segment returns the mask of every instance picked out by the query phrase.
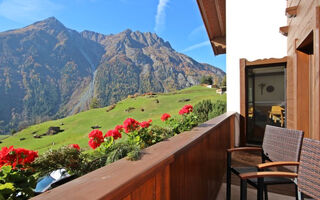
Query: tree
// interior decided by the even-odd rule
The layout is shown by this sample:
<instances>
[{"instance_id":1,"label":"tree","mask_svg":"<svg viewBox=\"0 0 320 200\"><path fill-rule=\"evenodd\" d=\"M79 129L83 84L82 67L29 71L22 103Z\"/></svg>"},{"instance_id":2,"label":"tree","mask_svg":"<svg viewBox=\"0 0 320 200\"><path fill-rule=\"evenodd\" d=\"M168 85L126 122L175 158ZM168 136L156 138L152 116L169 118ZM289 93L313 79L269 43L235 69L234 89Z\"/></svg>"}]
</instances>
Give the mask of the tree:
<instances>
[{"instance_id":1,"label":"tree","mask_svg":"<svg viewBox=\"0 0 320 200\"><path fill-rule=\"evenodd\" d=\"M225 75L221 83L221 87L226 87L226 75Z\"/></svg>"},{"instance_id":2,"label":"tree","mask_svg":"<svg viewBox=\"0 0 320 200\"><path fill-rule=\"evenodd\" d=\"M90 109L100 108L98 107L100 107L100 103L98 99L97 98L93 98L91 101L90 105Z\"/></svg>"},{"instance_id":3,"label":"tree","mask_svg":"<svg viewBox=\"0 0 320 200\"><path fill-rule=\"evenodd\" d=\"M201 85L202 84L206 84L211 85L213 84L213 80L212 77L208 76L202 76L200 80Z\"/></svg>"}]
</instances>

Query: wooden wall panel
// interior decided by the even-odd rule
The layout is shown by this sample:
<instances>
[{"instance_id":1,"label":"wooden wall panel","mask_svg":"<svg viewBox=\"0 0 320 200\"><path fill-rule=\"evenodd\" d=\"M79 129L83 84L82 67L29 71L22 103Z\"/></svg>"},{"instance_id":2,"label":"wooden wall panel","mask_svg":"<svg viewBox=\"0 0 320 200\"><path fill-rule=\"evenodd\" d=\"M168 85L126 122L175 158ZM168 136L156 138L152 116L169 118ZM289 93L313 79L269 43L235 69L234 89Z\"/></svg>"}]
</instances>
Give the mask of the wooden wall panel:
<instances>
[{"instance_id":1,"label":"wooden wall panel","mask_svg":"<svg viewBox=\"0 0 320 200\"><path fill-rule=\"evenodd\" d=\"M312 84L313 96L312 100L313 104L312 105L313 107L312 112L313 110L312 117L313 121L312 122L312 129L311 138L315 139L320 140L320 79L319 81L320 75L320 6L319 4L316 8L316 16L314 34L314 57L313 59L314 65L312 76Z\"/></svg>"},{"instance_id":2,"label":"wooden wall panel","mask_svg":"<svg viewBox=\"0 0 320 200\"><path fill-rule=\"evenodd\" d=\"M316 0L300 1L302 0L289 0L287 6L298 6L297 15L296 17L288 19L289 30L288 37L288 48L287 55L288 53L287 74L287 127L290 128L303 129L306 133L306 137L320 140L320 108L319 106L320 102L319 69L320 63L319 45L320 41L319 34L320 13L319 10L320 2ZM311 32L313 32L313 56L303 57L296 50ZM303 91L302 87L305 87L306 81L305 81L307 74L304 73L303 68L308 65L309 67L309 91ZM309 110L302 109L304 101L309 104ZM304 96L308 93L308 97Z\"/></svg>"},{"instance_id":3,"label":"wooden wall panel","mask_svg":"<svg viewBox=\"0 0 320 200\"><path fill-rule=\"evenodd\" d=\"M296 77L297 73L294 71L296 71L296 67L293 67L295 62L296 57L294 56L288 56L287 63L286 76L287 74L287 84L286 82L287 90L286 88L287 94L286 96L287 100L287 107L286 116L287 128L296 129L297 124L296 123L296 117L297 119L296 110L296 95L297 81Z\"/></svg>"},{"instance_id":4,"label":"wooden wall panel","mask_svg":"<svg viewBox=\"0 0 320 200\"><path fill-rule=\"evenodd\" d=\"M297 98L297 129L302 130L304 131L305 135L305 137L309 137L309 112L310 114L309 105L309 88L310 90L309 84L310 80L309 79L309 71L310 73L309 66L310 66L309 61L309 55L298 51L296 52L297 56L297 79L298 83L297 92L297 96L300 98Z\"/></svg>"}]
</instances>

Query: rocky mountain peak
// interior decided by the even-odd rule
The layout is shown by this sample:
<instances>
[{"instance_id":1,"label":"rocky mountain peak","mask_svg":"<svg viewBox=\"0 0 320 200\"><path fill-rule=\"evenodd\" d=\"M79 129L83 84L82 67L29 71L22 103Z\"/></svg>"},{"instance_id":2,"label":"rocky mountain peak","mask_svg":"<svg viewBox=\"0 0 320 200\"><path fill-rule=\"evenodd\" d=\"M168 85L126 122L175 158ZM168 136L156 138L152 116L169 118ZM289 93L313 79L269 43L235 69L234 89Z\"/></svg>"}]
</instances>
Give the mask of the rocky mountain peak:
<instances>
[{"instance_id":1,"label":"rocky mountain peak","mask_svg":"<svg viewBox=\"0 0 320 200\"><path fill-rule=\"evenodd\" d=\"M125 30L119 34L123 34L129 36L132 32L132 30L131 29L127 29Z\"/></svg>"},{"instance_id":2,"label":"rocky mountain peak","mask_svg":"<svg viewBox=\"0 0 320 200\"><path fill-rule=\"evenodd\" d=\"M41 21L36 22L29 26L27 27L31 27L40 29L44 30L42 29L53 29L57 30L66 29L66 27L58 20L54 17L50 17L46 19Z\"/></svg>"}]
</instances>

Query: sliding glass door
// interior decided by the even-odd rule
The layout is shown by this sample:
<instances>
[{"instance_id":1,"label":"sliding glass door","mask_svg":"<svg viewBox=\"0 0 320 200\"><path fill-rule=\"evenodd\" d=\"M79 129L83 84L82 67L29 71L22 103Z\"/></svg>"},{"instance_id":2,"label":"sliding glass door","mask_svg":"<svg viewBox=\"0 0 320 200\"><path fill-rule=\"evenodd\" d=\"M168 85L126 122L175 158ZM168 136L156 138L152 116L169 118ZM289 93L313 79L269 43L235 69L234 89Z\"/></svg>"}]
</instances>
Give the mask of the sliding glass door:
<instances>
[{"instance_id":1,"label":"sliding glass door","mask_svg":"<svg viewBox=\"0 0 320 200\"><path fill-rule=\"evenodd\" d=\"M246 71L247 89L246 87L247 101L246 132L246 139L247 143L252 144L261 144L263 139L265 127L268 124L281 127L286 127L286 101L285 72L285 65L273 65L271 66L247 67Z\"/></svg>"}]
</instances>

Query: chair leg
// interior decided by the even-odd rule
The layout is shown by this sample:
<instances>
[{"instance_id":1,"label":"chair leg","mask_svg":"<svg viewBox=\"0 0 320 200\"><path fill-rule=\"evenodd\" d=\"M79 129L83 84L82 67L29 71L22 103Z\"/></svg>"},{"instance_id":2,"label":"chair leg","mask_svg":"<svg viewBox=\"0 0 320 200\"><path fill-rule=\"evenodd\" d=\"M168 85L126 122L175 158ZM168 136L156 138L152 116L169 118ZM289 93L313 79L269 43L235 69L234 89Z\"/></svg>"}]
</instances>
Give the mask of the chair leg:
<instances>
[{"instance_id":1,"label":"chair leg","mask_svg":"<svg viewBox=\"0 0 320 200\"><path fill-rule=\"evenodd\" d=\"M241 179L240 190L240 200L247 200L247 180L245 179Z\"/></svg>"},{"instance_id":2,"label":"chair leg","mask_svg":"<svg viewBox=\"0 0 320 200\"><path fill-rule=\"evenodd\" d=\"M264 190L263 178L258 178L258 187L257 196L257 200L263 200L263 188Z\"/></svg>"},{"instance_id":3,"label":"chair leg","mask_svg":"<svg viewBox=\"0 0 320 200\"><path fill-rule=\"evenodd\" d=\"M226 200L230 200L231 198L231 154L229 151L227 154L227 178L226 183L227 181L226 196Z\"/></svg>"},{"instance_id":4,"label":"chair leg","mask_svg":"<svg viewBox=\"0 0 320 200\"><path fill-rule=\"evenodd\" d=\"M295 192L296 200L301 200L301 194L298 190L298 188L295 182Z\"/></svg>"},{"instance_id":5,"label":"chair leg","mask_svg":"<svg viewBox=\"0 0 320 200\"><path fill-rule=\"evenodd\" d=\"M268 200L268 194L267 185L264 185L264 188L265 200Z\"/></svg>"},{"instance_id":6,"label":"chair leg","mask_svg":"<svg viewBox=\"0 0 320 200\"><path fill-rule=\"evenodd\" d=\"M304 194L300 192L300 196L301 200L304 200Z\"/></svg>"}]
</instances>

